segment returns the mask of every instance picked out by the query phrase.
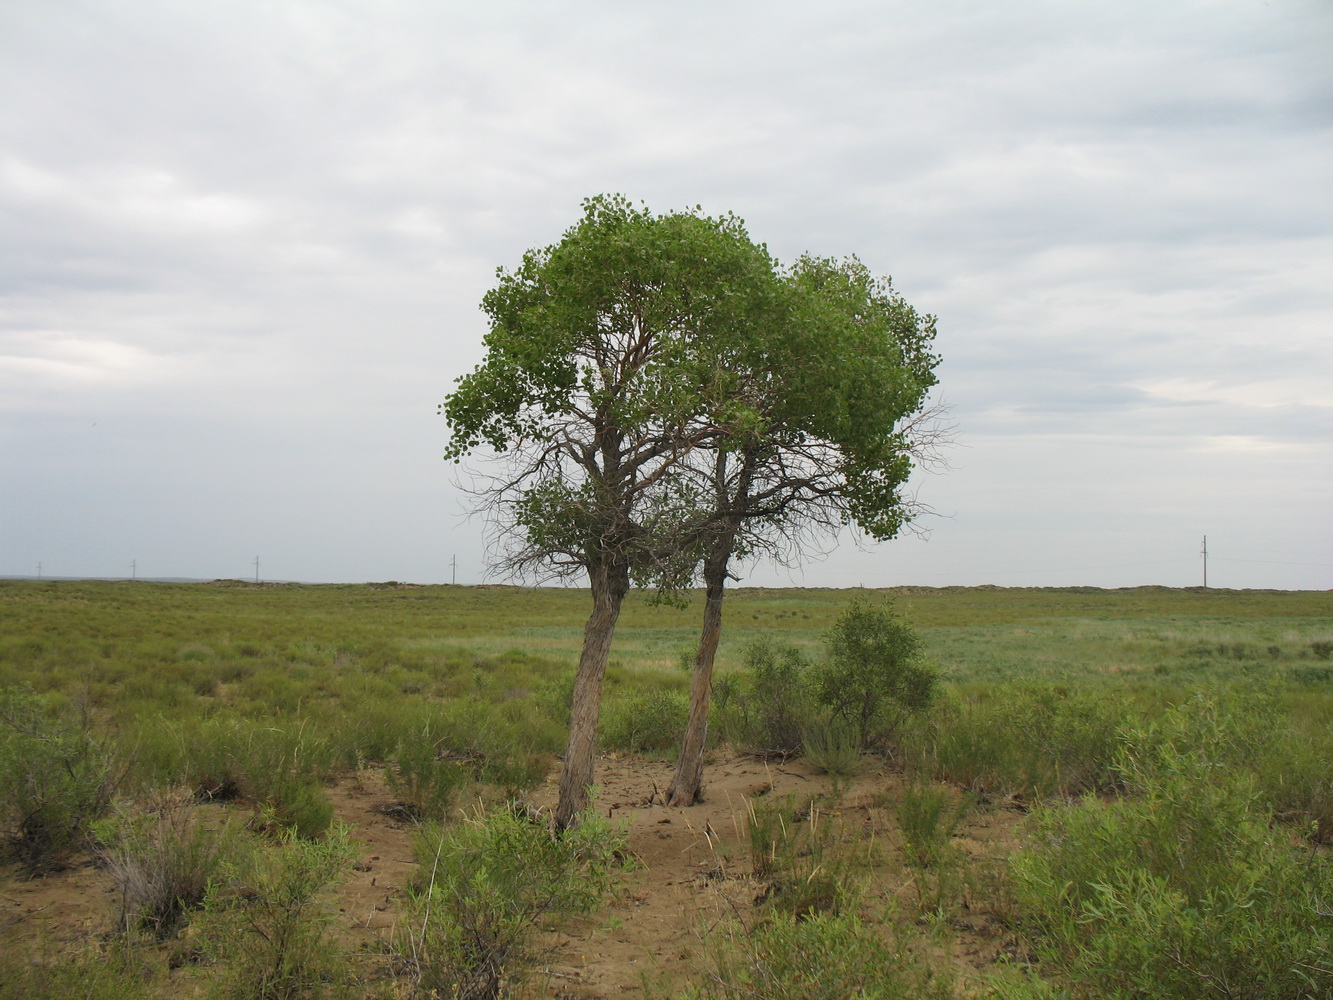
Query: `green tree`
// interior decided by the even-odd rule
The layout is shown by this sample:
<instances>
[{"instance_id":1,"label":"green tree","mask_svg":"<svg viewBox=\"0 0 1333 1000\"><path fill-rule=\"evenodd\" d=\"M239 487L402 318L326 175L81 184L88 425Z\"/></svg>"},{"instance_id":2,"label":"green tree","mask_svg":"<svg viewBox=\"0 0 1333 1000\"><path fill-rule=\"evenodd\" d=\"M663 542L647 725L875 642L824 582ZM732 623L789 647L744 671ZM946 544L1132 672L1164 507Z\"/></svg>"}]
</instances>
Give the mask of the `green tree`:
<instances>
[{"instance_id":1,"label":"green tree","mask_svg":"<svg viewBox=\"0 0 1333 1000\"><path fill-rule=\"evenodd\" d=\"M528 252L514 271L499 270L497 284L482 301L490 322L485 359L440 406L452 429L447 459L489 451L505 468L478 496L506 543L505 569L558 575L586 574L593 598L572 696L569 742L561 775L557 824L568 827L586 806L591 783L602 684L619 610L633 582L669 588L688 581L693 566L680 554L697 551L702 503L687 461L693 453L730 433L745 414L736 412L737 380L720 360L734 354L780 315L784 289L767 250L751 242L740 219L705 217L698 209L658 216L618 196L586 200L583 217L556 245Z\"/></svg>"},{"instance_id":2,"label":"green tree","mask_svg":"<svg viewBox=\"0 0 1333 1000\"><path fill-rule=\"evenodd\" d=\"M760 330L725 360L733 389L726 413L717 416L728 432L704 443L690 459L710 508L699 544L699 569L705 588L704 623L696 654L691 689L691 713L668 799L673 806L691 805L700 798L713 665L720 638L725 585L733 558L765 554L791 562L820 537L832 535L849 522L877 541L892 538L923 508L904 489L915 462L934 461L949 432L942 422L943 408L927 404L939 358L932 351L936 320L915 310L855 258L843 261L803 256L783 277L780 320Z\"/></svg>"}]
</instances>

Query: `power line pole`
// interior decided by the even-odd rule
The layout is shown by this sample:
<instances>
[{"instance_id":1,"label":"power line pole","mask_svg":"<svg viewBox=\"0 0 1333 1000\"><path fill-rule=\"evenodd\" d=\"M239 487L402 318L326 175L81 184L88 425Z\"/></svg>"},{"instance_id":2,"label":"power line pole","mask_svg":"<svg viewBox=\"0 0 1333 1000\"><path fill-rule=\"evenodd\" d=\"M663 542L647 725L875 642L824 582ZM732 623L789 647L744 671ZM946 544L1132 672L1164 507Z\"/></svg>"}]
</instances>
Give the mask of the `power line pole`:
<instances>
[{"instance_id":1,"label":"power line pole","mask_svg":"<svg viewBox=\"0 0 1333 1000\"><path fill-rule=\"evenodd\" d=\"M451 585L456 585L456 571L457 559L455 553L451 560L451 567L452 571L451 578Z\"/></svg>"},{"instance_id":2,"label":"power line pole","mask_svg":"<svg viewBox=\"0 0 1333 1000\"><path fill-rule=\"evenodd\" d=\"M42 579L42 563L39 561L37 564L37 579L40 580Z\"/></svg>"},{"instance_id":3,"label":"power line pole","mask_svg":"<svg viewBox=\"0 0 1333 1000\"><path fill-rule=\"evenodd\" d=\"M137 580L137 560L132 560L131 566L132 570L132 580Z\"/></svg>"},{"instance_id":4,"label":"power line pole","mask_svg":"<svg viewBox=\"0 0 1333 1000\"><path fill-rule=\"evenodd\" d=\"M1202 543L1201 552L1203 563L1203 588L1207 590L1207 559L1208 555L1207 544L1207 538L1204 534Z\"/></svg>"},{"instance_id":5,"label":"power line pole","mask_svg":"<svg viewBox=\"0 0 1333 1000\"><path fill-rule=\"evenodd\" d=\"M260 580L259 575L259 569L260 563L259 558L257 555L254 561L255 573L255 583L259 584Z\"/></svg>"}]
</instances>

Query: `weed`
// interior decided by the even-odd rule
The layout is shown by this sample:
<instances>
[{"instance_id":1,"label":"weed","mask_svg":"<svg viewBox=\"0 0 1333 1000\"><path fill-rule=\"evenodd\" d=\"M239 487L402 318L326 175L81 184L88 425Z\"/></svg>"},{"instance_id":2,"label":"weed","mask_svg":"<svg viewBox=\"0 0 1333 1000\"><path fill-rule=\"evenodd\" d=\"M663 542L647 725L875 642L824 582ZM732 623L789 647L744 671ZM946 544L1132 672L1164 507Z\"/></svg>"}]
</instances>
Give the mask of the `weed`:
<instances>
[{"instance_id":1,"label":"weed","mask_svg":"<svg viewBox=\"0 0 1333 1000\"><path fill-rule=\"evenodd\" d=\"M355 857L345 829L336 828L322 842L305 841L293 831L284 832L276 842L254 841L226 863L222 877L208 891L199 937L214 956L228 963L215 984L216 995L242 1000L287 1000L316 994L346 975L339 951L327 938L332 915L321 899L328 889L345 877Z\"/></svg>"},{"instance_id":2,"label":"weed","mask_svg":"<svg viewBox=\"0 0 1333 1000\"><path fill-rule=\"evenodd\" d=\"M859 770L863 762L861 740L856 730L848 723L835 719L813 724L803 731L803 741L806 759L817 769L825 773L840 777L852 775Z\"/></svg>"},{"instance_id":3,"label":"weed","mask_svg":"<svg viewBox=\"0 0 1333 1000\"><path fill-rule=\"evenodd\" d=\"M109 757L83 720L50 717L37 697L23 690L0 690L0 818L11 855L28 874L39 874L62 867L72 853L84 846L90 823L107 812L116 785Z\"/></svg>"},{"instance_id":4,"label":"weed","mask_svg":"<svg viewBox=\"0 0 1333 1000\"><path fill-rule=\"evenodd\" d=\"M697 979L682 995L693 1000L825 1000L829 998L884 998L911 997L921 1000L947 1000L951 995L948 983L917 964L902 946L884 934L884 929L865 923L854 911L816 913L800 919L790 915L776 915L749 926L736 920L707 938L711 968Z\"/></svg>"},{"instance_id":5,"label":"weed","mask_svg":"<svg viewBox=\"0 0 1333 1000\"><path fill-rule=\"evenodd\" d=\"M1252 778L1224 763L1250 737L1207 703L1192 703L1169 713L1158 727L1129 734L1120 766L1134 795L1108 805L1089 799L1070 807L1049 806L1035 812L1036 842L1013 861L1020 906L1032 918L1037 950L1074 986L1076 994L1130 1000L1183 1000L1204 995L1293 1000L1328 996L1329 929L1311 918L1333 894L1333 863L1317 853L1296 854L1285 831L1272 829Z\"/></svg>"},{"instance_id":6,"label":"weed","mask_svg":"<svg viewBox=\"0 0 1333 1000\"><path fill-rule=\"evenodd\" d=\"M544 820L517 809L500 809L447 828L425 828L416 840L416 854L422 872L411 894L403 944L420 987L427 995L469 1000L490 1000L508 995L530 973L535 962L533 938L538 925L569 914L591 912L618 881L626 834L590 812L573 828L556 835Z\"/></svg>"},{"instance_id":7,"label":"weed","mask_svg":"<svg viewBox=\"0 0 1333 1000\"><path fill-rule=\"evenodd\" d=\"M225 864L233 839L230 826L218 831L200 822L197 808L189 794L169 793L160 796L144 814L134 817L124 813L97 826L101 860L119 891L117 925L124 931L147 930L159 938L167 938L184 922L190 912L202 906L210 887Z\"/></svg>"}]
</instances>

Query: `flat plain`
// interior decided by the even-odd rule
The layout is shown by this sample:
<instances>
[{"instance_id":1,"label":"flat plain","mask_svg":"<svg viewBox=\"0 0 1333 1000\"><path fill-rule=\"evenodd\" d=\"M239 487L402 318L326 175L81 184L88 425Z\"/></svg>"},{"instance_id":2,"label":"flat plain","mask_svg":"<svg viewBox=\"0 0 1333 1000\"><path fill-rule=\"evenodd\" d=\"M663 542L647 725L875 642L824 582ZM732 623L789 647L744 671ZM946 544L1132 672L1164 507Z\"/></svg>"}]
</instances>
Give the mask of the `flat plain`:
<instances>
[{"instance_id":1,"label":"flat plain","mask_svg":"<svg viewBox=\"0 0 1333 1000\"><path fill-rule=\"evenodd\" d=\"M733 589L727 598L718 679L745 693L755 640L793 647L817 663L828 631L853 601L889 606L918 632L939 685L933 706L901 725L890 745L835 765L746 744L731 717L717 716L701 805L671 810L661 803L683 714L702 601L696 593L678 606L631 594L619 624L605 691L597 811L624 826L627 864L616 890L589 913L537 927L527 980L505 985L534 996L805 996L796 983L760 985L781 963L758 947L779 913L849 912L889 948L905 996L1095 996L1089 966L1043 911L1032 874L1056 822L1091 803L1106 811L1153 797L1156 777L1136 777L1140 747L1165 760L1215 738L1214 766L1241 782L1255 815L1323 873L1333 824L1333 593L1150 588L902 588L887 590ZM126 830L178 801L194 826L276 844L291 829L315 843L336 835L351 842L351 860L318 898L322 970L285 995L410 996L417 987L404 938L422 865L421 832L473 822L515 800L537 817L552 804L571 678L590 598L585 590L496 586L205 584L0 581L0 689L8 692L11 737L21 702L63 734L78 730L108 765L105 810L48 866L12 861L0 871L1 996L71 995L76 972L106 996L213 996L246 955L209 944L226 927L224 906L161 936L129 927L112 855ZM792 879L812 887L831 872L856 890L791 911ZM15 736L4 744L10 784L32 778ZM1312 973L1309 997L1329 995L1333 973ZM1284 941L1249 948L1285 950L1302 931L1299 920ZM1328 942L1327 924L1310 917L1314 946ZM11 807L3 822L13 834L22 820ZM922 828L922 802L936 813Z\"/></svg>"}]
</instances>

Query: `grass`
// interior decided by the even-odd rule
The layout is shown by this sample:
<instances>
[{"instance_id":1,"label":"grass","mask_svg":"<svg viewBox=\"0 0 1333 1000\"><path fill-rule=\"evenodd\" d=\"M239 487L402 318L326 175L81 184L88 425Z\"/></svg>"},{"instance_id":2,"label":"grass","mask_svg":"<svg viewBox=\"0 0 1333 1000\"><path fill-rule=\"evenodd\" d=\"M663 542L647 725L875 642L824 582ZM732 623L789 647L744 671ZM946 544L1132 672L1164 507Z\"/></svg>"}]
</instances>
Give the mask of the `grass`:
<instances>
[{"instance_id":1,"label":"grass","mask_svg":"<svg viewBox=\"0 0 1333 1000\"><path fill-rule=\"evenodd\" d=\"M0 772L8 790L0 823L12 841L30 813L15 810L19 789L71 797L49 775L83 774L69 761L86 762L96 809L79 806L71 815L100 811L114 776L122 803L175 787L201 799L239 798L252 812L248 843L275 868L254 877L277 883L289 858L327 854L344 863L324 792L327 780L369 765L382 765L410 815L455 821L462 801L512 801L542 780L565 738L569 690L590 598L585 590L371 584L331 586L0 581L0 691L28 713L0 739ZM760 639L819 664L828 632L853 599L893 601L896 615L917 629L941 694L886 750L916 783L894 822L906 832L904 861L922 886L944 886L954 802L969 789L980 808L1006 801L1034 808L1027 901L1015 924L1078 996L1087 995L1098 965L1151 944L1131 913L1094 940L1056 921L1061 906L1041 886L1073 879L1041 845L1073 836L1108 839L1101 823L1156 823L1154 788L1123 756L1127 746L1160 747L1169 722L1202 703L1245 739L1221 766L1250 810L1236 821L1282 872L1282 843L1303 858L1326 857L1333 830L1333 783L1325 766L1333 740L1333 593L1146 589L899 588L883 591L737 589L729 595L717 677L745 692L746 651ZM671 757L689 682L679 663L696 640L702 600L676 609L633 594L622 613L606 681L602 734L608 750ZM862 946L865 914L850 912L813 929L774 918L738 928L719 962L731 970L715 986L783 995L785 963L819 935L834 965ZM130 901L145 862L165 853L192 859L194 829L145 816L127 819L120 845L126 885L121 923L169 930L197 904L197 892L144 885L145 902ZM263 915L235 872L231 897L215 896L203 919L227 945L216 956L263 993L287 958L261 955L248 930L260 916L304 929L321 904L313 888L294 910ZM1129 855L1107 855L1106 870L1079 869L1080 885L1117 886L1115 899L1085 894L1078 905L1096 908L1142 897L1167 905L1181 890ZM315 937L291 982L327 991L344 982L336 952ZM82 825L47 826L61 835L50 856L60 862L91 847ZM1209 800L1198 776L1170 788L1185 807ZM853 769L858 761L835 740L822 748L832 771ZM1249 897L1239 898L1224 933L1248 934ZM841 857L836 844L802 840L800 859ZM1242 851L1225 876L1235 886L1257 870ZM790 889L768 912L813 913ZM1274 953L1306 939L1302 926L1285 925ZM927 900L947 924L949 892L936 887ZM755 834L776 818L759 809ZM1204 908L1197 927L1222 917ZM74 971L50 967L51 982ZM104 975L92 962L79 976ZM770 843L755 858L779 856Z\"/></svg>"}]
</instances>

